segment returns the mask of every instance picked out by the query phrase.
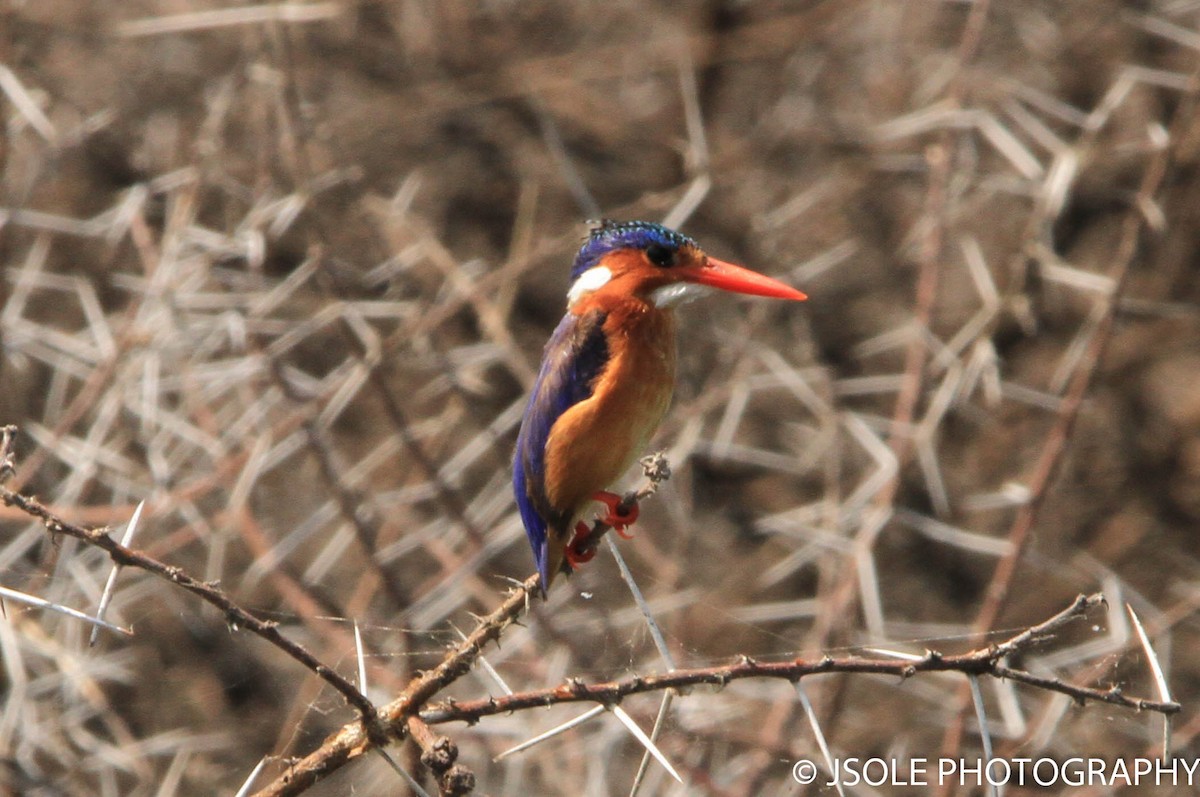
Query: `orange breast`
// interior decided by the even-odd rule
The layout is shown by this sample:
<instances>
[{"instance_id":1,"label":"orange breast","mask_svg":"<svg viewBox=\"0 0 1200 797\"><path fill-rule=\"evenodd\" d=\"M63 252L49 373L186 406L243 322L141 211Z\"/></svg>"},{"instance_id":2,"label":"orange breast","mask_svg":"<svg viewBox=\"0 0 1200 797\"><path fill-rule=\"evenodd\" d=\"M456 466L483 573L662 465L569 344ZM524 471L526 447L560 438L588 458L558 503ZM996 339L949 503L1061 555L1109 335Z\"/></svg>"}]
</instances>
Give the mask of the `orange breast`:
<instances>
[{"instance_id":1,"label":"orange breast","mask_svg":"<svg viewBox=\"0 0 1200 797\"><path fill-rule=\"evenodd\" d=\"M604 326L611 355L607 366L599 377L592 396L569 409L552 427L546 450L546 483L548 499L554 506L570 512L573 521L595 492L610 487L645 450L669 406L675 378L674 320L669 312L632 298L610 307Z\"/></svg>"}]
</instances>

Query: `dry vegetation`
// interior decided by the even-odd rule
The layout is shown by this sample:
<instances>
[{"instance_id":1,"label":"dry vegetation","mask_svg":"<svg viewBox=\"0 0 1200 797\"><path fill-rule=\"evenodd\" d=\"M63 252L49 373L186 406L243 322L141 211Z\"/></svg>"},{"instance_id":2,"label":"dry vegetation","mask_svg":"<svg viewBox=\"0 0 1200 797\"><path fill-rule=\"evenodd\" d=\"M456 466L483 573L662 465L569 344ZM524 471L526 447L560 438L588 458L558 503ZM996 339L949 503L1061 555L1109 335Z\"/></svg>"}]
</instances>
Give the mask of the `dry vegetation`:
<instances>
[{"instance_id":1,"label":"dry vegetation","mask_svg":"<svg viewBox=\"0 0 1200 797\"><path fill-rule=\"evenodd\" d=\"M383 706L498 605L533 565L508 489L508 456L541 345L562 311L568 264L588 217L667 219L718 255L788 279L813 297L803 307L723 298L689 308L681 328L681 385L658 441L675 469L621 549L664 634L668 663L607 550L550 596L435 701L516 692L730 664L740 654L764 663L888 651L964 653L1054 615L1078 593L1103 592L1109 601L1009 662L1043 678L1157 699L1151 645L1183 710L1173 720L1172 750L1195 758L1200 679L1200 120L1194 111L1200 53L1200 3L1184 0L689 2L683 3L354 0L238 6L203 2L0 2L0 422L20 426L9 490L38 497L63 520L120 534L140 500L146 507L130 546L214 586L358 688L360 635L369 701ZM233 795L265 756L260 789L358 714L333 686L208 603L141 568L122 569L106 617L136 634L101 633L91 648L85 623L7 601L0 625L0 783L9 795ZM803 702L787 681L749 678L674 696L656 739L687 785L651 761L638 794L746 795L797 793L790 762L820 755ZM573 703L430 726L453 740L480 793L629 795L645 751L611 711L500 762L495 755L585 711ZM984 742L963 674L933 671L902 680L891 674L818 674L802 680L813 714L836 756L978 756ZM999 755L1128 757L1161 753L1163 716L983 678L987 739ZM106 552L0 507L0 585L94 614L113 564ZM397 794L410 787L381 756L369 755L322 780L306 794ZM437 792L413 742L389 747L395 765ZM663 695L649 692L620 704L643 729L653 727ZM1143 621L1152 645L1140 644L1125 604Z\"/></svg>"}]
</instances>

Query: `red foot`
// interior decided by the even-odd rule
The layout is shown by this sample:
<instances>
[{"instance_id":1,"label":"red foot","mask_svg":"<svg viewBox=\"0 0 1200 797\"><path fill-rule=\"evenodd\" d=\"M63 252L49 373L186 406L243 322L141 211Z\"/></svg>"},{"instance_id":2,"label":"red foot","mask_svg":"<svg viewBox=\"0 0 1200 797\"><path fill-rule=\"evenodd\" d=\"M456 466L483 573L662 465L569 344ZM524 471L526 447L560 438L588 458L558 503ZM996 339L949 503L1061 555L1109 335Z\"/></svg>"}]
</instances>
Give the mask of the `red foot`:
<instances>
[{"instance_id":1,"label":"red foot","mask_svg":"<svg viewBox=\"0 0 1200 797\"><path fill-rule=\"evenodd\" d=\"M607 505L608 511L604 517L599 518L600 522L610 527L624 539L632 539L632 535L626 531L639 517L639 506L635 503L627 509L621 506L624 497L605 491L600 491L593 495L593 499ZM576 525L572 539L564 551L567 564L573 569L593 559L598 551L595 543L591 541L592 528L586 521L579 521Z\"/></svg>"},{"instance_id":2,"label":"red foot","mask_svg":"<svg viewBox=\"0 0 1200 797\"><path fill-rule=\"evenodd\" d=\"M623 497L607 491L600 491L593 495L593 499L605 504L608 508L608 514L604 517L600 518L601 522L611 526L618 535L625 539L632 539L632 535L627 532L628 527L635 523L639 515L639 508L636 502L627 509L621 505Z\"/></svg>"},{"instance_id":3,"label":"red foot","mask_svg":"<svg viewBox=\"0 0 1200 797\"><path fill-rule=\"evenodd\" d=\"M584 521L579 521L576 526L574 536L571 542L565 549L565 559L572 569L577 569L579 565L590 561L595 557L597 549L593 546L585 547L586 542L591 533L591 528Z\"/></svg>"}]
</instances>

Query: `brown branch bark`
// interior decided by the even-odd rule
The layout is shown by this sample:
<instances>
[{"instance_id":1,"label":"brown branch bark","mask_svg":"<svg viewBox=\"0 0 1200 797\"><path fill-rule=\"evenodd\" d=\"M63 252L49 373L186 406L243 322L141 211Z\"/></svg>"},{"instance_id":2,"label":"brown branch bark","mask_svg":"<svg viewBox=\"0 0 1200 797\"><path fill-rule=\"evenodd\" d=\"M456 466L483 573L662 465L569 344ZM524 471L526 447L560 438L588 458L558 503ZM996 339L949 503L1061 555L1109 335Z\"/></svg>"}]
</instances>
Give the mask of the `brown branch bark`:
<instances>
[{"instance_id":1,"label":"brown branch bark","mask_svg":"<svg viewBox=\"0 0 1200 797\"><path fill-rule=\"evenodd\" d=\"M486 716L571 702L592 702L613 706L629 695L708 684L721 687L735 680L750 678L771 678L794 681L810 675L825 673L862 673L889 674L904 679L923 672L955 672L1014 680L1041 689L1065 694L1080 702L1097 701L1133 709L1172 714L1180 711L1180 704L1127 696L1118 687L1100 688L1081 686L1007 666L1003 661L1007 657L1026 650L1053 636L1054 632L1103 602L1102 595L1081 596L1057 615L998 644L955 655L945 655L931 650L918 661L892 658L851 656L777 662L759 662L746 657L726 666L674 670L665 674L635 677L620 681L590 684L573 679L559 686L480 700L438 704L421 713L422 719L431 724L459 721L473 723Z\"/></svg>"},{"instance_id":2,"label":"brown branch bark","mask_svg":"<svg viewBox=\"0 0 1200 797\"><path fill-rule=\"evenodd\" d=\"M515 589L497 609L480 621L475 630L433 669L417 676L399 697L379 710L378 716L395 736L403 735L408 725L408 718L416 714L437 693L469 671L487 643L494 640L525 611L531 598L540 588L540 578L536 573ZM332 735L313 753L293 765L273 783L257 793L256 797L283 797L302 793L310 786L375 747L378 742L361 720L348 724Z\"/></svg>"},{"instance_id":3,"label":"brown branch bark","mask_svg":"<svg viewBox=\"0 0 1200 797\"><path fill-rule=\"evenodd\" d=\"M452 740L433 731L426 722L418 716L411 715L407 718L406 725L408 733L421 750L420 762L432 771L438 783L440 797L457 797L468 794L475 789L475 775L464 766L455 763L458 756L458 748Z\"/></svg>"},{"instance_id":4,"label":"brown branch bark","mask_svg":"<svg viewBox=\"0 0 1200 797\"><path fill-rule=\"evenodd\" d=\"M183 588L221 610L232 627L245 628L273 644L336 688L362 715L329 737L319 748L291 766L272 783L258 793L258 797L297 795L359 756L408 735L422 749L422 761L435 773L442 795L468 794L474 787L474 774L456 763L457 749L451 740L433 732L429 725L457 721L472 723L491 715L561 703L584 702L615 705L628 695L707 684L721 687L732 681L749 678L775 678L793 682L810 675L835 672L889 674L904 679L922 672L955 672L1014 680L1040 689L1065 694L1082 703L1090 700L1128 708L1172 714L1181 710L1178 703L1126 696L1120 689L1082 686L1008 666L1007 658L1030 649L1104 601L1102 595L1080 596L1060 613L997 644L950 656L929 650L920 660L847 656L760 663L746 656L727 666L674 670L668 673L595 684L571 680L559 686L492 698L427 706L438 693L470 671L487 643L496 640L527 609L532 596L540 593L540 577L535 574L524 581L433 669L417 675L397 698L378 710L359 690L303 648L280 633L274 623L264 621L245 611L216 587L113 540L104 529L88 529L66 522L29 497L0 486L0 501L38 519L53 534L65 534L104 550L115 563L140 568ZM0 429L0 478L12 474L13 426Z\"/></svg>"},{"instance_id":5,"label":"brown branch bark","mask_svg":"<svg viewBox=\"0 0 1200 797\"><path fill-rule=\"evenodd\" d=\"M141 569L187 590L221 611L231 628L247 630L267 641L320 677L336 690L367 719L374 717L375 707L356 687L297 643L282 634L275 623L263 620L242 608L217 587L192 576L182 569L162 562L140 551L122 545L111 537L104 528L92 529L70 523L51 512L36 499L0 486L0 502L15 508L40 521L51 534L70 536L105 551L116 564ZM10 464L5 470L11 472L12 427L5 427L5 433L0 439L0 460Z\"/></svg>"}]
</instances>

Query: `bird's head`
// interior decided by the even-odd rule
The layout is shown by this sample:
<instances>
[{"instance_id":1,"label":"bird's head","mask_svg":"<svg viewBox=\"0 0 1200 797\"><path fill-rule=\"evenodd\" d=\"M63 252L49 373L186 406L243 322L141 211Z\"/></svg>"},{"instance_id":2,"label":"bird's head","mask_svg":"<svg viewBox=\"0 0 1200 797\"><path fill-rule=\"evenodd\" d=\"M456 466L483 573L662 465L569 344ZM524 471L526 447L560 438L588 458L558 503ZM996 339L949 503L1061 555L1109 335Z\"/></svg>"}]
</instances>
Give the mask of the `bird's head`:
<instances>
[{"instance_id":1,"label":"bird's head","mask_svg":"<svg viewBox=\"0 0 1200 797\"><path fill-rule=\"evenodd\" d=\"M572 269L572 284L568 294L569 305L573 307L587 299L603 296L634 296L653 303L656 307L668 307L696 298L710 289L795 300L808 298L803 293L781 282L745 268L710 257L691 238L657 224L639 221L617 222L605 220L595 226L577 254Z\"/></svg>"}]
</instances>

